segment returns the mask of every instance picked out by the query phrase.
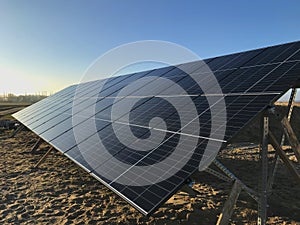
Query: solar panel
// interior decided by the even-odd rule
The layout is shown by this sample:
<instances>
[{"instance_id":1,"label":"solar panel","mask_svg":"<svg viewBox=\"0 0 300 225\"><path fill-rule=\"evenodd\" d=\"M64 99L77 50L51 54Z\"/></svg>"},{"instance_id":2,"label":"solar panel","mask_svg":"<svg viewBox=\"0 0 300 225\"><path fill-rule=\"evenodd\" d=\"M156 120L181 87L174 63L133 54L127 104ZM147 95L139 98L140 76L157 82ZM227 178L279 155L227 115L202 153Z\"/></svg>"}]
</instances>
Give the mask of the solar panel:
<instances>
[{"instance_id":1,"label":"solar panel","mask_svg":"<svg viewBox=\"0 0 300 225\"><path fill-rule=\"evenodd\" d=\"M13 115L18 120L38 135L87 171L93 176L115 192L144 214L150 214L179 189L188 177L198 169L205 169L215 157L221 145L225 145L235 134L270 104L281 96L300 79L300 41L286 44L203 60L214 74L213 79L203 67L203 61L194 62L95 81L74 85L67 88Z\"/></svg>"}]
</instances>

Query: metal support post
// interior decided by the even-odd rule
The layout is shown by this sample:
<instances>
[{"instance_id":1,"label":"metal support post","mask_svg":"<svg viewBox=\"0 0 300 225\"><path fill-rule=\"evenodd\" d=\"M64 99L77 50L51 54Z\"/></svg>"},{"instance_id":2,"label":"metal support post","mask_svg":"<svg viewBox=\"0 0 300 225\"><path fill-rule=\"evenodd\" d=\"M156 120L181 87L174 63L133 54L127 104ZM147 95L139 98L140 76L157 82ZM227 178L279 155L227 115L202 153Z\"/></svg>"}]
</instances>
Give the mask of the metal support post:
<instances>
[{"instance_id":1,"label":"metal support post","mask_svg":"<svg viewBox=\"0 0 300 225\"><path fill-rule=\"evenodd\" d=\"M267 190L268 170L268 143L269 123L269 117L265 115L263 117L263 132L261 148L261 154L262 170L261 187L260 200L258 206L258 225L264 225L266 224L267 216Z\"/></svg>"}]
</instances>

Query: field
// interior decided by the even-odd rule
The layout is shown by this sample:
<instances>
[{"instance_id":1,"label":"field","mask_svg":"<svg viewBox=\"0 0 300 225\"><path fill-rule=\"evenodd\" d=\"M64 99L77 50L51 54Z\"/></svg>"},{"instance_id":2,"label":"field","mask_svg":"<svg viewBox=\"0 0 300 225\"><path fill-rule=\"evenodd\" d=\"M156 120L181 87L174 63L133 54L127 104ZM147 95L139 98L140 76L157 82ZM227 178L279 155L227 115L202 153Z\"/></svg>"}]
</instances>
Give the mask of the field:
<instances>
[{"instance_id":1,"label":"field","mask_svg":"<svg viewBox=\"0 0 300 225\"><path fill-rule=\"evenodd\" d=\"M53 151L42 165L37 169L33 167L50 146L44 143L36 153L31 153L30 149L35 142L37 138L32 132L23 131L14 138L0 140L0 224L164 224L168 225L181 224L215 224L232 185L223 181L204 172L198 172L192 176L196 182L192 187L197 191L197 195L193 197L184 192L180 191L175 195L151 216L145 217L139 213L127 203L85 172L70 160L58 152ZM259 149L254 145L250 148L243 148L245 142L255 143L259 138L258 129L260 121L256 120L236 138L230 146L219 153L218 159L223 163L249 186L256 188L260 180L260 172ZM269 195L268 224L300 224L300 187L290 176L285 166L281 163L277 172L273 192ZM238 200L232 219L230 224L256 224L257 214L257 203L243 191ZM299 107L295 107L292 124L299 124ZM273 121L272 128L280 136L279 124ZM289 147L284 147L291 160L296 161ZM270 165L274 160L274 152L270 147ZM8 131L1 130L0 137L8 136ZM280 105L279 109L283 114L286 108ZM299 137L298 126L294 126Z\"/></svg>"}]
</instances>

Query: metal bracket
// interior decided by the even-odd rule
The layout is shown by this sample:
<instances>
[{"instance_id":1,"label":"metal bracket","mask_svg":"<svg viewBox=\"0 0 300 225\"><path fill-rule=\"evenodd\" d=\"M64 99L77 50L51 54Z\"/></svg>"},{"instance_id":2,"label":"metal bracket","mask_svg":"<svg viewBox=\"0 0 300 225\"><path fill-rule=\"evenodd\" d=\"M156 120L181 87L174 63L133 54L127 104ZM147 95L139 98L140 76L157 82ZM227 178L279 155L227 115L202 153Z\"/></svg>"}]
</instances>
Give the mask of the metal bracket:
<instances>
[{"instance_id":1,"label":"metal bracket","mask_svg":"<svg viewBox=\"0 0 300 225\"><path fill-rule=\"evenodd\" d=\"M251 197L256 201L258 202L259 200L257 192L247 186L237 177L230 171L221 163L216 159L213 162L218 168L228 176L231 180L231 181L235 180L239 181L239 182L242 187L249 195Z\"/></svg>"}]
</instances>

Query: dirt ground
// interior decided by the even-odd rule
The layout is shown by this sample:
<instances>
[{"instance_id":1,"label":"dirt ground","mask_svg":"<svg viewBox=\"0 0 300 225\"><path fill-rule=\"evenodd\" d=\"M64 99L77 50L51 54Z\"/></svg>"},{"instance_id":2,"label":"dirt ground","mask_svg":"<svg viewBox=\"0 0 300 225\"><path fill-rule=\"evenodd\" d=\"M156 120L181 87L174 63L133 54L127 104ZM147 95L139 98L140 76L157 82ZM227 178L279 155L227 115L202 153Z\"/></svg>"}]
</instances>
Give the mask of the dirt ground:
<instances>
[{"instance_id":1,"label":"dirt ground","mask_svg":"<svg viewBox=\"0 0 300 225\"><path fill-rule=\"evenodd\" d=\"M180 191L164 204L151 217L144 216L66 157L57 151L52 151L44 163L37 170L33 167L50 146L44 143L36 153L31 153L30 149L38 138L31 132L22 130L15 138L0 139L0 224L106 224L166 224L170 225L177 224L215 224L230 191L232 185L204 172L198 172L193 177L195 183L192 187L199 192L194 198L185 193ZM276 178L273 192L269 195L268 224L300 224L300 186L291 177L285 166L281 162ZM230 146L219 154L218 159L240 178L244 182L255 190L260 181L260 169L259 152L257 147L248 148ZM257 204L246 192L242 191L230 224L256 224L257 216ZM274 160L274 151L270 150L270 166ZM286 150L292 160L296 161L291 150ZM7 132L1 131L0 136L7 136Z\"/></svg>"}]
</instances>

